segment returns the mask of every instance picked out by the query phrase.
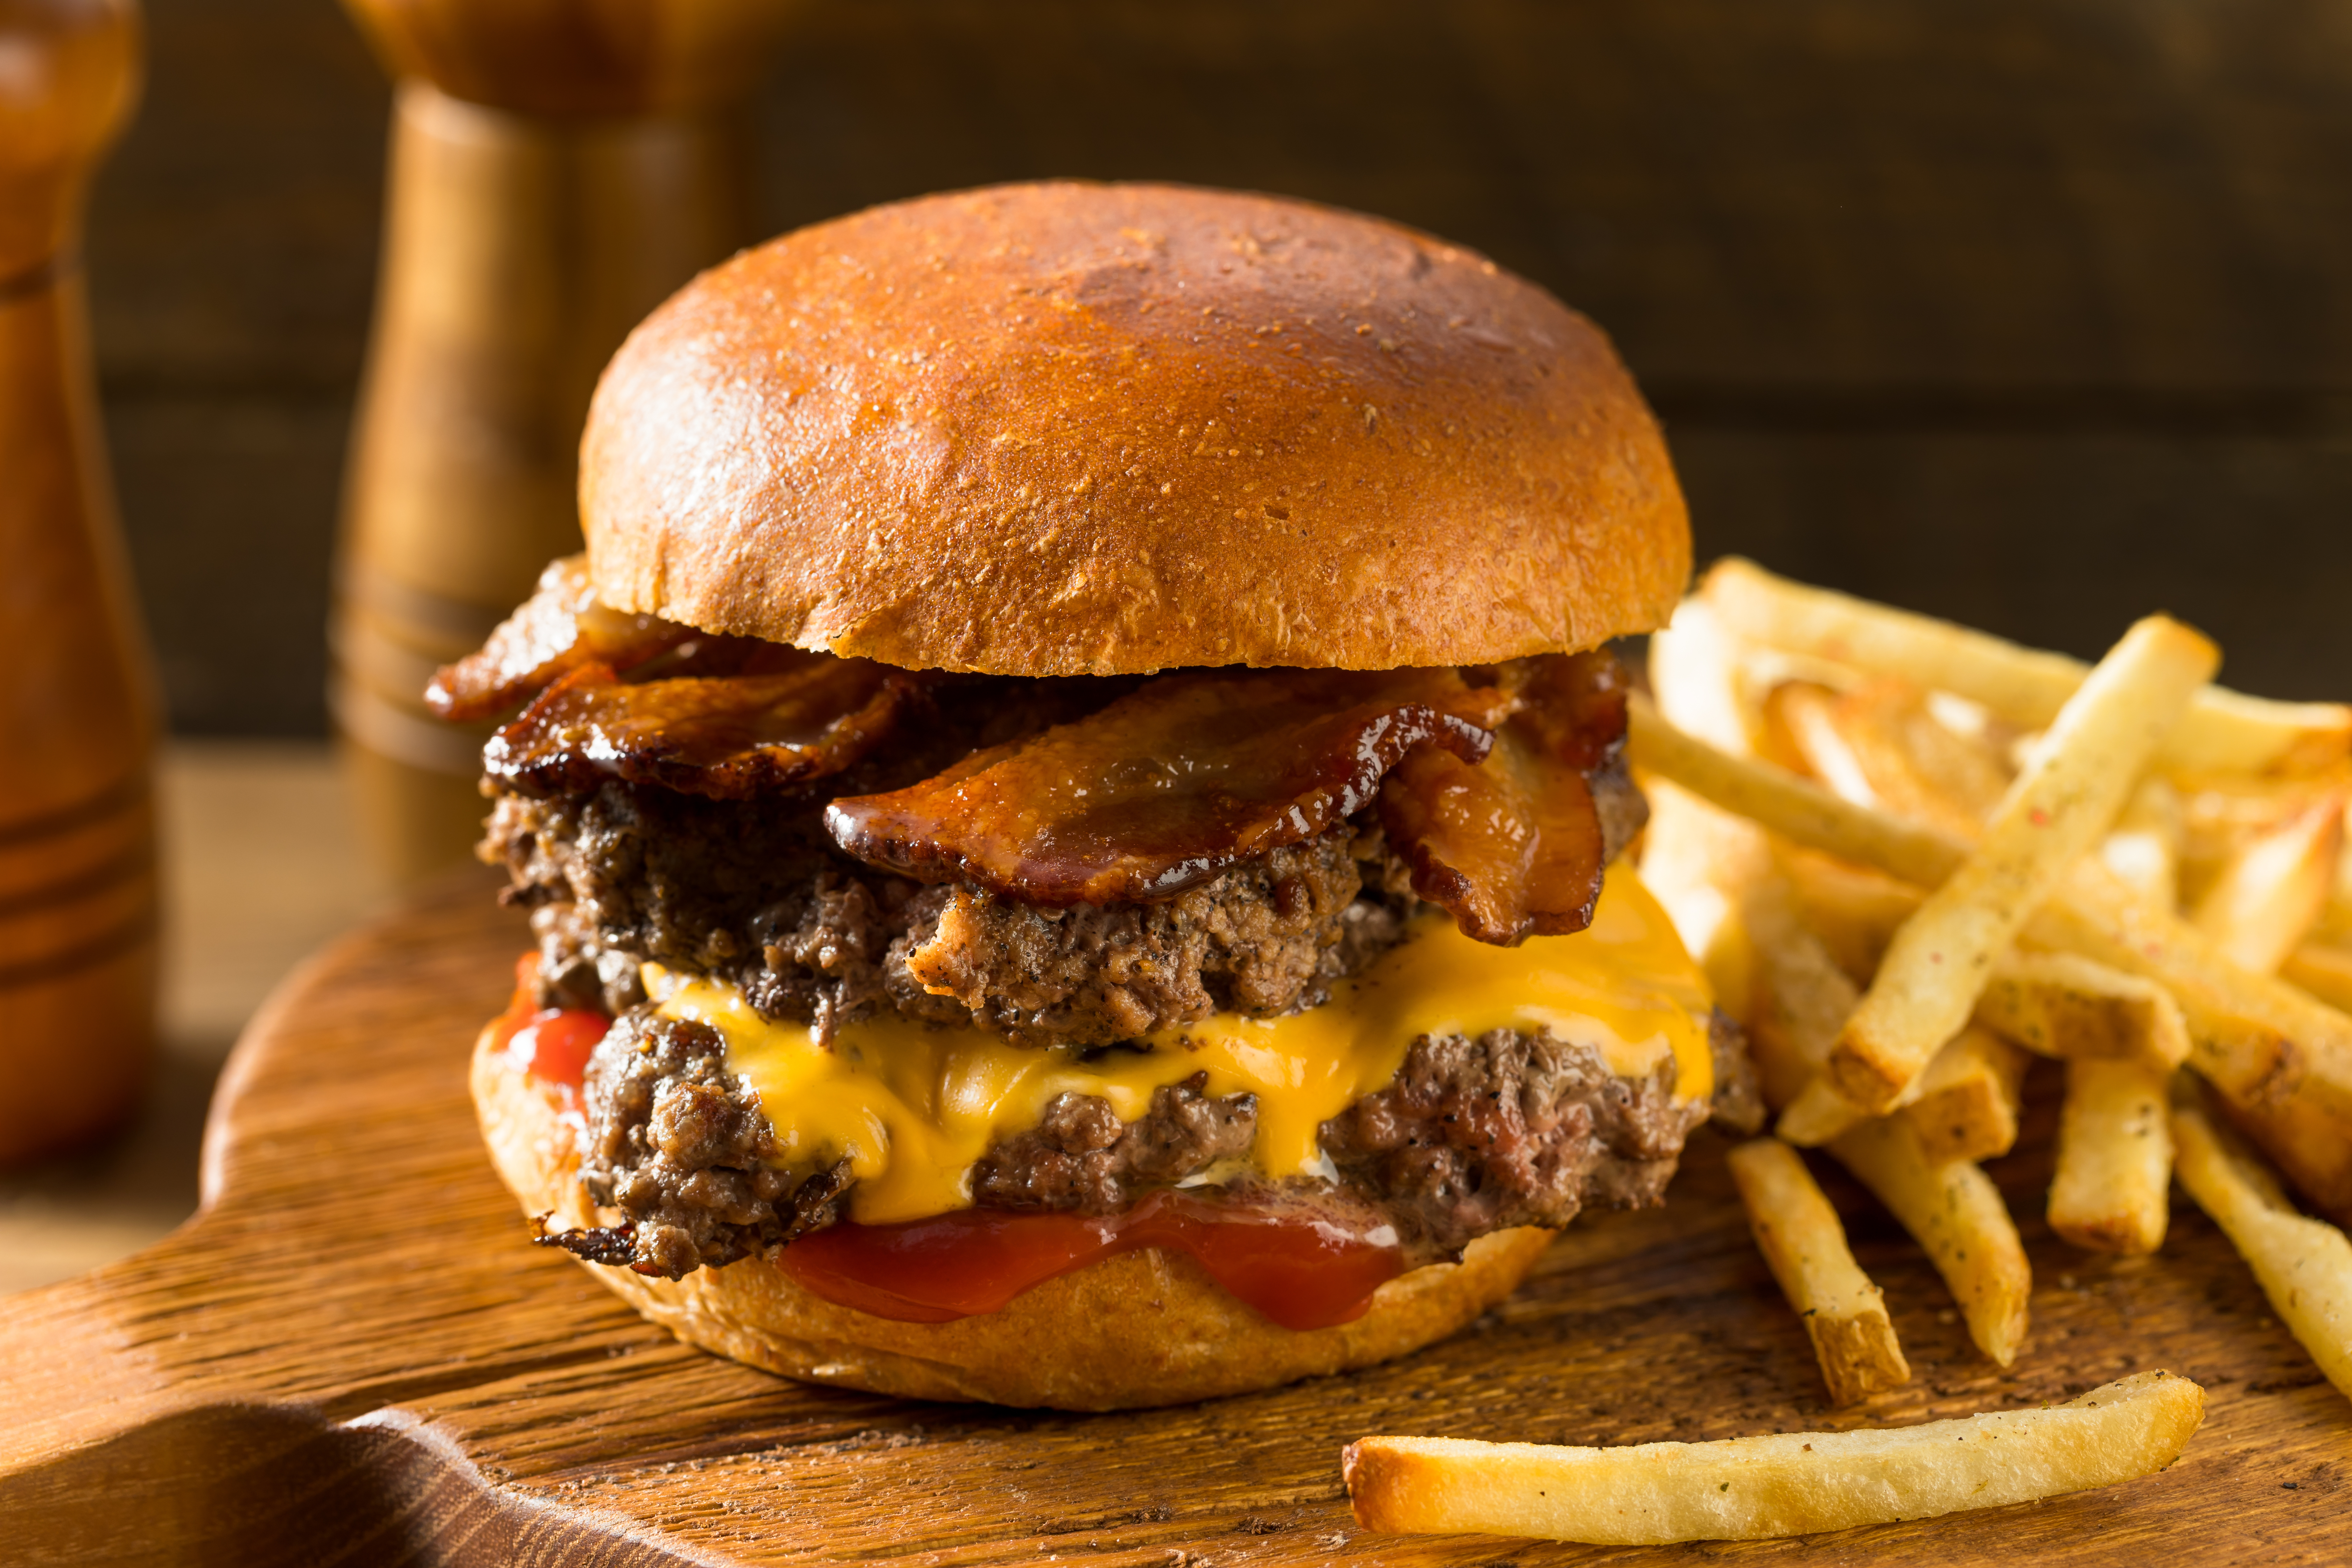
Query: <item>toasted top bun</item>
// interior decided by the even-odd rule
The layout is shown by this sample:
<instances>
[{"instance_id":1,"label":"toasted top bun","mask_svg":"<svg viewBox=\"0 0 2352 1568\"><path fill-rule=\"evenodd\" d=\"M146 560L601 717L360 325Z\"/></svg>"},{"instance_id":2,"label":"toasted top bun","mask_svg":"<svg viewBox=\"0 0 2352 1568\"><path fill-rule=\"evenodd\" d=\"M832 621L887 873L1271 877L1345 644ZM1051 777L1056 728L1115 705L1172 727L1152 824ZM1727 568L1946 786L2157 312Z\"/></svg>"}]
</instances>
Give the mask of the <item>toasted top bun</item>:
<instances>
[{"instance_id":1,"label":"toasted top bun","mask_svg":"<svg viewBox=\"0 0 2352 1568\"><path fill-rule=\"evenodd\" d=\"M788 235L710 269L634 331L598 385L582 448L581 510L599 596L615 608L904 667L1021 675L1138 673L1184 666L1385 668L1469 664L1589 647L1664 621L1690 571L1686 514L1658 427L1601 331L1544 291L1474 253L1395 225L1294 201L1161 185L1060 183L1006 186L883 206Z\"/></svg>"},{"instance_id":2,"label":"toasted top bun","mask_svg":"<svg viewBox=\"0 0 2352 1568\"><path fill-rule=\"evenodd\" d=\"M1550 1232L1515 1228L1473 1241L1462 1263L1424 1266L1381 1285L1364 1317L1335 1327L1295 1332L1275 1325L1228 1294L1190 1257L1154 1248L1112 1257L1039 1284L995 1312L936 1324L885 1319L814 1296L773 1265L754 1258L668 1280L599 1265L580 1263L646 1316L693 1344L791 1377L910 1397L1097 1410L1183 1403L1255 1390L1389 1360L1450 1334L1510 1293L1543 1252ZM580 1187L575 1137L556 1091L520 1072L489 1027L477 1040L470 1086L494 1165L524 1209L559 1229L599 1223Z\"/></svg>"}]
</instances>

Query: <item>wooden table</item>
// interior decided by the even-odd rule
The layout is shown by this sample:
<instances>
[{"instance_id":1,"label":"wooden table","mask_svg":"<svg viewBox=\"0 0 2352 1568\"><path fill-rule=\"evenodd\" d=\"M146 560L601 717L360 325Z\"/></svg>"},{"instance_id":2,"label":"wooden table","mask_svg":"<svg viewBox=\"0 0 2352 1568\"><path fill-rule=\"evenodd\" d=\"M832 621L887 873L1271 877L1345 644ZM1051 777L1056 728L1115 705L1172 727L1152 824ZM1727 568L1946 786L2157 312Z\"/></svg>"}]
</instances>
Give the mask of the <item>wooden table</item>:
<instances>
[{"instance_id":1,"label":"wooden table","mask_svg":"<svg viewBox=\"0 0 2352 1568\"><path fill-rule=\"evenodd\" d=\"M2336 1561L2352 1549L2352 1422L2210 1224L2184 1208L2160 1257L2113 1264L2075 1255L2037 1222L2050 1128L1996 1167L2037 1266L2033 1338L2011 1373L1980 1361L1926 1260L1853 1188L1830 1176L1864 1264L1885 1286L1916 1380L1858 1412L1826 1413L1805 1341L1748 1242L1712 1134L1699 1135L1669 1207L1572 1229L1518 1295L1458 1338L1384 1369L1199 1406L1098 1417L914 1404L790 1384L678 1345L627 1311L579 1265L525 1245L523 1222L477 1144L464 1077L472 1033L500 1004L523 926L470 877L336 945L292 978L247 1035L225 1074L206 1140L203 1215L163 1244L88 1277L16 1297L0 1339L0 1507L14 1563L766 1563L1196 1564L1654 1563L1801 1552L1812 1562L2137 1563L2164 1550L2203 1563ZM1412 1540L1360 1535L1340 1491L1339 1447L1371 1431L1614 1443L1901 1421L2044 1401L2151 1365L2190 1374L2210 1391L2209 1422L2171 1471L2126 1488L1975 1515L1782 1543L1612 1552L1474 1538Z\"/></svg>"}]
</instances>

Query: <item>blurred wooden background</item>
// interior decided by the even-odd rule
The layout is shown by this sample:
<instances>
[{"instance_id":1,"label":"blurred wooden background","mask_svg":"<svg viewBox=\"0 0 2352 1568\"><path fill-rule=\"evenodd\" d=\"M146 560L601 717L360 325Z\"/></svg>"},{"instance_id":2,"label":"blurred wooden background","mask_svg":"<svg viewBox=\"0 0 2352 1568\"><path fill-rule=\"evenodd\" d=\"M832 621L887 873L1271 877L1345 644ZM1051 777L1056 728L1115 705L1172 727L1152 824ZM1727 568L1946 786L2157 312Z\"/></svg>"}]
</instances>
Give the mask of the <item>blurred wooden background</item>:
<instances>
[{"instance_id":1,"label":"blurred wooden background","mask_svg":"<svg viewBox=\"0 0 2352 1568\"><path fill-rule=\"evenodd\" d=\"M2167 605L2221 637L2237 682L2290 696L2352 691L2352 7L2315 0L1654 0L1638 5L1567 0L813 0L755 105L761 222L770 232L903 194L1034 175L1157 176L1294 193L1393 216L1479 247L1590 312L1614 335L1667 421L1706 553L1752 551L1773 564L2089 654L2141 608ZM152 73L144 112L100 182L89 244L103 388L123 502L176 728L185 734L319 734L329 540L375 261L387 89L345 18L328 0L151 0Z\"/></svg>"}]
</instances>

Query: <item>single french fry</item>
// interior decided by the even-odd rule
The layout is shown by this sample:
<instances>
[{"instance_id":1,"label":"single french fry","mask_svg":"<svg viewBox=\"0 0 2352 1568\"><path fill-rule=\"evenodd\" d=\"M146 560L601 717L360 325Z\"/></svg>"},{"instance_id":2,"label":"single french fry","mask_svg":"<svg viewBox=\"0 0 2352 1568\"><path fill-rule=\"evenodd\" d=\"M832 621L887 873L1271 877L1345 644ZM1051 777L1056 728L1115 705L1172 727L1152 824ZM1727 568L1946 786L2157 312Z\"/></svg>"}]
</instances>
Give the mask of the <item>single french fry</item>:
<instances>
[{"instance_id":1,"label":"single french fry","mask_svg":"<svg viewBox=\"0 0 2352 1568\"><path fill-rule=\"evenodd\" d=\"M2177 1149L2177 1174L2194 1200L2227 1235L2252 1269L2279 1316L2336 1388L2352 1399L2352 1242L2336 1226L2293 1212L2268 1173L2218 1131L2194 1100L2181 1096L2171 1106L2171 1131Z\"/></svg>"},{"instance_id":2,"label":"single french fry","mask_svg":"<svg viewBox=\"0 0 2352 1568\"><path fill-rule=\"evenodd\" d=\"M2305 941L2288 955L2279 971L2282 977L2328 1005L2340 1011L2352 1010L2352 950L2329 942Z\"/></svg>"},{"instance_id":3,"label":"single french fry","mask_svg":"<svg viewBox=\"0 0 2352 1568\"><path fill-rule=\"evenodd\" d=\"M2162 1371L2131 1374L2060 1405L2006 1411L1893 1428L1772 1435L1708 1442L1586 1447L1419 1437L1370 1436L1347 1447L1341 1465L1358 1524L1367 1531L1401 1533L1479 1532L1609 1545L1654 1545L1689 1541L1770 1539L2015 1504L2156 1475L2177 1459L2203 1419L2203 1390L2193 1382Z\"/></svg>"},{"instance_id":4,"label":"single french fry","mask_svg":"<svg viewBox=\"0 0 2352 1568\"><path fill-rule=\"evenodd\" d=\"M1953 732L1934 718L1924 692L1903 682L1878 679L1850 690L1833 691L1809 682L1786 682L1768 698L1768 729L1783 735L1809 771L1843 797L1945 827L1969 837L1977 834L2008 786L2008 776L1990 746Z\"/></svg>"},{"instance_id":5,"label":"single french fry","mask_svg":"<svg viewBox=\"0 0 2352 1568\"><path fill-rule=\"evenodd\" d=\"M2095 864L2076 866L2063 888L2029 921L2022 935L2032 946L2072 952L2156 982L2172 993L2189 1023L2194 1067L2230 1100L2235 1113L2315 1205L2331 1216L2352 1222L2352 1019L2282 981L2249 973L2216 952L2200 933L2168 911L2153 908ZM1639 765L1799 844L1870 866L1921 886L1932 888L1965 858L1969 847L1952 835L1845 802L1809 780L1722 752L1666 725L1648 705L1634 705L1630 743Z\"/></svg>"},{"instance_id":6,"label":"single french fry","mask_svg":"<svg viewBox=\"0 0 2352 1568\"><path fill-rule=\"evenodd\" d=\"M1916 886L1932 888L1944 881L1966 857L1969 846L1950 833L1848 803L1805 777L1734 754L1677 727L1636 692L1629 698L1628 759L1634 768L1665 778L1724 810L1752 820L1767 829L1841 858L1874 868Z\"/></svg>"},{"instance_id":7,"label":"single french fry","mask_svg":"<svg viewBox=\"0 0 2352 1568\"><path fill-rule=\"evenodd\" d=\"M1724 811L1665 781L1651 781L1646 791L1651 814L1642 837L1640 869L1643 881L1664 909L1690 954L1706 972L1718 1005L1745 1024L1754 1010L1751 943L1740 906L1748 900L1745 889L1761 876L1778 876L1765 834L1754 823Z\"/></svg>"},{"instance_id":8,"label":"single french fry","mask_svg":"<svg viewBox=\"0 0 2352 1568\"><path fill-rule=\"evenodd\" d=\"M1968 698L2011 722L2035 729L2050 722L2087 677L2088 668L2069 657L2030 649L1942 621L1783 580L1748 561L1731 558L1710 569L1698 591L1729 633L1756 643L1845 663ZM2333 703L2280 703L2207 685L2197 692L2179 727L2165 739L2156 760L2166 768L2253 773L2276 768L2314 769L2352 755L2352 707Z\"/></svg>"},{"instance_id":9,"label":"single french fry","mask_svg":"<svg viewBox=\"0 0 2352 1568\"><path fill-rule=\"evenodd\" d=\"M2181 805L2177 789L2162 776L2145 777L2133 793L2115 827L2100 847L2101 860L2117 879L2158 908L2171 910L2179 904L2180 843L2182 832Z\"/></svg>"},{"instance_id":10,"label":"single french fry","mask_svg":"<svg viewBox=\"0 0 2352 1568\"><path fill-rule=\"evenodd\" d=\"M1917 887L1874 869L1785 842L1775 846L1776 857L1794 893L1804 921L1857 984L1865 984L1875 972L1895 932L1916 910L1925 897Z\"/></svg>"},{"instance_id":11,"label":"single french fry","mask_svg":"<svg viewBox=\"0 0 2352 1568\"><path fill-rule=\"evenodd\" d=\"M1774 1126L1775 1135L1797 1147L1821 1147L1870 1117L1868 1113L1845 1097L1826 1074L1815 1074L1781 1112Z\"/></svg>"},{"instance_id":12,"label":"single french fry","mask_svg":"<svg viewBox=\"0 0 2352 1568\"><path fill-rule=\"evenodd\" d=\"M2150 752L2218 662L2217 649L2202 636L2162 616L2137 623L2071 698L1998 808L1975 849L1895 935L1884 962L1832 1053L1828 1069L1847 1097L1881 1113L1900 1101L1937 1049L1964 1026L1993 963L2069 868L2105 835Z\"/></svg>"},{"instance_id":13,"label":"single french fry","mask_svg":"<svg viewBox=\"0 0 2352 1568\"><path fill-rule=\"evenodd\" d=\"M2028 1329L2031 1272L2020 1238L1997 1190L1979 1167L1962 1161L1937 1165L1927 1157L1916 1130L1902 1117L1864 1121L1826 1146L1880 1201L1929 1256L1949 1287L1978 1348L2002 1367L2012 1363Z\"/></svg>"},{"instance_id":14,"label":"single french fry","mask_svg":"<svg viewBox=\"0 0 2352 1568\"><path fill-rule=\"evenodd\" d=\"M1966 1027L1939 1051L1919 1080L1916 1097L1899 1110L1920 1137L1923 1151L1930 1162L1980 1161L2008 1153L2015 1144L2027 1058L2021 1049L1982 1027Z\"/></svg>"},{"instance_id":15,"label":"single french fry","mask_svg":"<svg viewBox=\"0 0 2352 1568\"><path fill-rule=\"evenodd\" d=\"M1907 1119L1918 1135L1924 1154L1931 1163L1982 1160L2008 1153L2016 1142L2026 1057L2018 1047L1987 1029L1972 1025L1945 1045L1917 1080L1913 1096L1892 1113ZM1806 1148L1825 1145L1869 1115L1837 1091L1826 1076L1813 1079L1781 1117L1775 1131L1785 1141Z\"/></svg>"},{"instance_id":16,"label":"single french fry","mask_svg":"<svg viewBox=\"0 0 2352 1568\"><path fill-rule=\"evenodd\" d=\"M2140 1058L2090 1058L2069 1060L2054 1173L2045 1215L2053 1231L2077 1247L2095 1251L2132 1255L2151 1254L2161 1246L2167 1228L2173 1151L2167 1113L2168 1069Z\"/></svg>"},{"instance_id":17,"label":"single french fry","mask_svg":"<svg viewBox=\"0 0 2352 1568\"><path fill-rule=\"evenodd\" d=\"M1739 756L1752 755L1761 715L1752 712L1743 692L1740 668L1743 651L1703 600L1685 598L1677 607L1668 626L1652 634L1647 652L1647 669L1660 711L1679 728Z\"/></svg>"},{"instance_id":18,"label":"single french fry","mask_svg":"<svg viewBox=\"0 0 2352 1568\"><path fill-rule=\"evenodd\" d=\"M2344 837L2346 795L2339 792L2324 795L2277 827L2251 841L2229 860L2198 904L2194 921L2222 953L2242 967L2257 973L2274 973L2319 917L2334 884Z\"/></svg>"},{"instance_id":19,"label":"single french fry","mask_svg":"<svg viewBox=\"0 0 2352 1568\"><path fill-rule=\"evenodd\" d=\"M1858 997L1858 991L1820 942L1784 906L1759 900L1750 922L1755 967L1754 1005L1748 1020L1750 1044L1767 1103L1776 1110L1787 1108L1817 1076L1829 1048Z\"/></svg>"},{"instance_id":20,"label":"single french fry","mask_svg":"<svg viewBox=\"0 0 2352 1568\"><path fill-rule=\"evenodd\" d=\"M1878 1289L1858 1267L1848 1247L1841 1221L1793 1149L1776 1140L1766 1137L1738 1145L1727 1157L1757 1243L1784 1295L1804 1323L1833 1404L1850 1405L1907 1382L1911 1374Z\"/></svg>"},{"instance_id":21,"label":"single french fry","mask_svg":"<svg viewBox=\"0 0 2352 1568\"><path fill-rule=\"evenodd\" d=\"M2170 775L2180 804L2179 868L2179 906L2191 910L2201 901L2230 864L2257 842L2286 828L2326 798L2342 799L2352 778L2340 764L2316 773L2273 774L2210 773ZM2331 888L2331 904L2341 892Z\"/></svg>"},{"instance_id":22,"label":"single french fry","mask_svg":"<svg viewBox=\"0 0 2352 1568\"><path fill-rule=\"evenodd\" d=\"M2339 857L2335 883L2311 933L2314 939L2335 946L2352 949L2352 854ZM2352 808L2347 808L2347 831L2352 831Z\"/></svg>"},{"instance_id":23,"label":"single french fry","mask_svg":"<svg viewBox=\"0 0 2352 1568\"><path fill-rule=\"evenodd\" d=\"M2013 949L1997 963L1973 1014L1976 1022L2038 1055L2070 1060L2085 1058L2137 1059L2167 1071L2186 1060L2191 1048L2189 1028L2179 1004L2162 984L2072 953Z\"/></svg>"}]
</instances>

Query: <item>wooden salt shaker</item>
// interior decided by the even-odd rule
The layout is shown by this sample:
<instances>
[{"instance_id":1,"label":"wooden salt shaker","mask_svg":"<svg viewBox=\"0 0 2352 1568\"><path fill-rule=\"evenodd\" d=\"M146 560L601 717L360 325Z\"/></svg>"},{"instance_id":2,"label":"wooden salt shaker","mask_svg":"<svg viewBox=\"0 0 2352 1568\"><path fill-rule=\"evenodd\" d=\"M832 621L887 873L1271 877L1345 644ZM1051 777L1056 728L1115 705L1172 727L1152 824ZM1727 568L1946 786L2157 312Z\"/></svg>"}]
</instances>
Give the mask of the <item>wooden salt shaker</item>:
<instances>
[{"instance_id":1,"label":"wooden salt shaker","mask_svg":"<svg viewBox=\"0 0 2352 1568\"><path fill-rule=\"evenodd\" d=\"M575 453L594 380L628 330L679 285L749 237L740 133L728 110L761 75L792 0L347 0L347 5L398 80L382 269L369 358L347 478L332 642L331 700L362 826L384 871L405 881L464 858L479 833L478 757L488 727L447 726L426 714L420 696L435 667L467 653L529 590L547 560L579 548Z\"/></svg>"},{"instance_id":2,"label":"wooden salt shaker","mask_svg":"<svg viewBox=\"0 0 2352 1568\"><path fill-rule=\"evenodd\" d=\"M63 1148L103 1130L130 1111L143 1084L155 1035L158 906L152 786L156 702L109 479L95 393L79 246L84 201L95 163L127 121L138 92L141 22L132 0L0 0L0 1162L21 1161Z\"/></svg>"}]
</instances>

